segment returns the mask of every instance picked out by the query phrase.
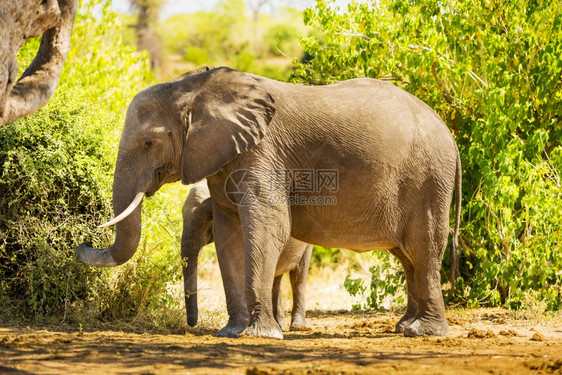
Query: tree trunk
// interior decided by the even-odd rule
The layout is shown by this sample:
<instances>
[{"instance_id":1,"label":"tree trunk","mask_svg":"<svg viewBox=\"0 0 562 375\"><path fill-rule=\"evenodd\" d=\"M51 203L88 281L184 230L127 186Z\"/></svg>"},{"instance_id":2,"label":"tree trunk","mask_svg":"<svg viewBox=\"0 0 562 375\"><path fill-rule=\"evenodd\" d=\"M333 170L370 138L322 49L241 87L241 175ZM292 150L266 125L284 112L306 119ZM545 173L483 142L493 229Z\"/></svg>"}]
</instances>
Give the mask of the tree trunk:
<instances>
[{"instance_id":1,"label":"tree trunk","mask_svg":"<svg viewBox=\"0 0 562 375\"><path fill-rule=\"evenodd\" d=\"M0 38L2 45L0 52L0 127L35 112L50 100L59 82L60 74L68 52L75 17L77 8L78 0L12 0L0 2ZM17 83L15 83L18 68L16 57L18 51L26 40L37 36L43 34L38 52L34 60L21 76Z\"/></svg>"}]
</instances>

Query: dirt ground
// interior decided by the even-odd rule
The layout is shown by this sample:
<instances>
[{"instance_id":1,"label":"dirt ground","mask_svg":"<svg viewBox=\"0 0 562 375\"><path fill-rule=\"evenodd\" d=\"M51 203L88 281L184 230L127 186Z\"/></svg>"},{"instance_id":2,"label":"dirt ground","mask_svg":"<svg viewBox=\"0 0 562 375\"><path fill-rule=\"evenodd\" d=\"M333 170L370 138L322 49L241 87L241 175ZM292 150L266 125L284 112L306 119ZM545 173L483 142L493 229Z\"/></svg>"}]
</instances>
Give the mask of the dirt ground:
<instances>
[{"instance_id":1,"label":"dirt ground","mask_svg":"<svg viewBox=\"0 0 562 375\"><path fill-rule=\"evenodd\" d=\"M514 320L503 310L476 309L472 310L449 310L447 314L452 331L448 337L431 337L407 338L391 332L399 314L338 311L308 311L310 332L285 332L284 340L250 338L226 339L214 337L215 330L202 328L194 329L184 335L164 335L109 331L86 332L44 327L0 328L0 373L87 374L135 373L148 374L167 374L171 373L196 374L384 374L463 374L488 373L495 374L562 373L562 321L558 319L542 323L526 320Z\"/></svg>"},{"instance_id":2,"label":"dirt ground","mask_svg":"<svg viewBox=\"0 0 562 375\"><path fill-rule=\"evenodd\" d=\"M226 339L213 336L227 321L223 288L216 258L211 258L199 266L199 322L196 328L187 328L185 334L159 334L147 333L106 323L105 328L83 327L64 325L57 327L12 327L0 324L0 374L115 374L245 374L258 375L281 374L476 374L562 374L562 313L550 320L522 320L514 313L499 309L447 309L447 316L451 330L448 337L431 337L409 338L392 332L401 314L349 311L352 305L362 301L365 297L351 297L342 285L351 263L360 264L361 270L355 276L368 278L369 257L359 254L340 267L311 270L307 283L307 319L311 330L303 332L285 332L284 340L250 338ZM282 286L286 310L290 310L291 292L289 281L285 276ZM182 285L175 285L173 293L182 298ZM287 327L291 317L287 314L285 320Z\"/></svg>"}]
</instances>

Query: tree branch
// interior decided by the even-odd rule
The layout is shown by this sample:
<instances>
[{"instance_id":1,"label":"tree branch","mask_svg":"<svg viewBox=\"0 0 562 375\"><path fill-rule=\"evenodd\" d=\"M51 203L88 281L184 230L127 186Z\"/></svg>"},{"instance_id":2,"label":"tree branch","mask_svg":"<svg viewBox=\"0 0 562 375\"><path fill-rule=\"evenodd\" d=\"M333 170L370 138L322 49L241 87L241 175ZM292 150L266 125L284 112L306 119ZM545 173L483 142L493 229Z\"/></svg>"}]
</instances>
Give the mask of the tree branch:
<instances>
[{"instance_id":1,"label":"tree branch","mask_svg":"<svg viewBox=\"0 0 562 375\"><path fill-rule=\"evenodd\" d=\"M68 53L78 0L58 0L60 11L60 21L56 26L47 30L43 34L38 52L35 58L22 75L7 97L4 107L0 111L0 126L1 126L33 113L46 104L52 96L59 82L62 69Z\"/></svg>"}]
</instances>

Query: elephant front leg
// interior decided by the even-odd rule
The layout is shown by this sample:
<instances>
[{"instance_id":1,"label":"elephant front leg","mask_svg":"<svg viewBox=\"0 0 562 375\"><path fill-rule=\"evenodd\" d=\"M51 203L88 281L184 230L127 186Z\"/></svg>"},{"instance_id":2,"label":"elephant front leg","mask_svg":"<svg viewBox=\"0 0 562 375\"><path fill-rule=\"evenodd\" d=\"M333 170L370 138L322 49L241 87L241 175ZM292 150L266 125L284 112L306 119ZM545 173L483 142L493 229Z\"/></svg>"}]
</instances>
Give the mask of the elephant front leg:
<instances>
[{"instance_id":1,"label":"elephant front leg","mask_svg":"<svg viewBox=\"0 0 562 375\"><path fill-rule=\"evenodd\" d=\"M272 254L272 259L267 256L260 256L251 261L246 263L247 268L246 295L247 308L250 315L250 321L248 327L243 333L244 335L282 339L283 335L281 327L274 316L272 302L272 289L275 269L277 258Z\"/></svg>"},{"instance_id":2,"label":"elephant front leg","mask_svg":"<svg viewBox=\"0 0 562 375\"><path fill-rule=\"evenodd\" d=\"M217 333L217 337L225 337L236 338L247 328L249 321L249 316L246 304L245 293L245 259L243 242L242 237L242 231L239 220L236 216L225 216L215 210L213 212L213 230L218 260L224 287L229 319L227 325Z\"/></svg>"},{"instance_id":3,"label":"elephant front leg","mask_svg":"<svg viewBox=\"0 0 562 375\"><path fill-rule=\"evenodd\" d=\"M240 213L244 234L244 243L246 258L246 301L250 318L249 327L242 333L249 336L276 338L283 339L283 333L273 314L272 293L276 268L281 252L289 238L290 232L290 227L287 208L265 205L261 207L246 208Z\"/></svg>"}]
</instances>

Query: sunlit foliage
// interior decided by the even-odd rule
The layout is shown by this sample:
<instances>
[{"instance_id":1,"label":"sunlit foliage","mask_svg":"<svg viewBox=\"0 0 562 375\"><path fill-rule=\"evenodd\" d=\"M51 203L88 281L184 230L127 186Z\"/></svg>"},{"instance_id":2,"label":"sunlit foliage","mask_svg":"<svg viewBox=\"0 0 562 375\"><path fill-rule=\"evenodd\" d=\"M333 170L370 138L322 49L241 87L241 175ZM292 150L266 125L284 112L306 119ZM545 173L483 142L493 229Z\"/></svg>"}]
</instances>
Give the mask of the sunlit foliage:
<instances>
[{"instance_id":1,"label":"sunlit foliage","mask_svg":"<svg viewBox=\"0 0 562 375\"><path fill-rule=\"evenodd\" d=\"M316 6L305 11L305 23L322 31L319 37L302 38L302 44L311 61L299 65L292 79L299 82L326 83L362 76L390 80L422 99L441 115L455 136L461 153L463 168L463 199L460 274L456 280L457 294L451 297L470 306L503 304L515 308L519 307L529 293L547 302L548 309L559 309L561 304L562 278L562 191L560 173L562 169L562 57L562 9L559 2L538 2L530 1L492 2L385 0L361 4L353 3L345 10L338 12L330 1L317 0ZM383 290L401 278L400 273L371 279L371 290ZM382 252L383 262L393 263ZM450 268L447 255L443 267Z\"/></svg>"}]
</instances>

